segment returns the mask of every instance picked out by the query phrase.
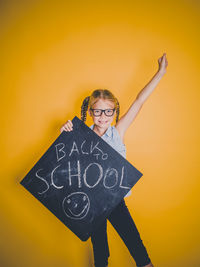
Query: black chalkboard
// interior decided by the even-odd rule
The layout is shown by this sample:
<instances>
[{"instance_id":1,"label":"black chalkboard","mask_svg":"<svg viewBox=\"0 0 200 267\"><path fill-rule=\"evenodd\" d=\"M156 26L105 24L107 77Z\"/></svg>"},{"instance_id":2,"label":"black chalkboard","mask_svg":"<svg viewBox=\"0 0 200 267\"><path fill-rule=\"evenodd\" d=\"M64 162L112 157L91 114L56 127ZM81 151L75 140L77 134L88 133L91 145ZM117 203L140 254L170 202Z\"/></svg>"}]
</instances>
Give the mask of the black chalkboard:
<instances>
[{"instance_id":1,"label":"black chalkboard","mask_svg":"<svg viewBox=\"0 0 200 267\"><path fill-rule=\"evenodd\" d=\"M20 183L36 198L45 206L74 233L84 242L91 236L91 234L111 212L140 178L142 174L122 156L83 122L75 116L72 121L74 129L70 132L63 131L39 160L27 174Z\"/></svg>"}]
</instances>

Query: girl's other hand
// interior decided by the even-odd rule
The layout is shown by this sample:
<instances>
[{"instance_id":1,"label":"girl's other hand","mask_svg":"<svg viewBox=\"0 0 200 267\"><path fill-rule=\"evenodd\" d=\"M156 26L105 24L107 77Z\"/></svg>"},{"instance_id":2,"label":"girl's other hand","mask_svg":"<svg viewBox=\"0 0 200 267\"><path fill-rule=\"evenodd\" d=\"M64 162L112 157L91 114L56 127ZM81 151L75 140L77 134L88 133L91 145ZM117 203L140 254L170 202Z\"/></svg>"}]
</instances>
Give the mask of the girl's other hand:
<instances>
[{"instance_id":1,"label":"girl's other hand","mask_svg":"<svg viewBox=\"0 0 200 267\"><path fill-rule=\"evenodd\" d=\"M60 130L62 134L63 131L72 131L73 129L73 123L70 121L72 120L68 120L61 128Z\"/></svg>"},{"instance_id":2,"label":"girl's other hand","mask_svg":"<svg viewBox=\"0 0 200 267\"><path fill-rule=\"evenodd\" d=\"M166 57L166 53L164 53L163 56L158 59L159 69L158 71L163 74L167 73L166 72L166 69L168 65L168 62Z\"/></svg>"}]
</instances>

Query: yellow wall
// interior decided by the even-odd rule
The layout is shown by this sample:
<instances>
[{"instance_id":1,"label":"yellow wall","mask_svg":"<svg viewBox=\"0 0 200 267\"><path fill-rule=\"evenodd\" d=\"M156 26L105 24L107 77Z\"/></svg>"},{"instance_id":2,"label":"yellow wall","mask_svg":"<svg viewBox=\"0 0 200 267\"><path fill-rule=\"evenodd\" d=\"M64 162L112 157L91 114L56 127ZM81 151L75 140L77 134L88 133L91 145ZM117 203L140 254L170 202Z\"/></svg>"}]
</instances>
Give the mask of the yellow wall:
<instances>
[{"instance_id":1,"label":"yellow wall","mask_svg":"<svg viewBox=\"0 0 200 267\"><path fill-rule=\"evenodd\" d=\"M125 141L127 148L127 159L143 173L143 177L135 186L132 194L127 200L127 204L155 267L200 267L199 244L199 211L198 207L199 197L199 130L200 40L199 20L200 1L179 0L167 1L146 0L140 1L65 1L7 1L1 2L0 11L0 20L1 26L0 43L1 73L0 77L1 95L1 137L0 236L1 266L6 267L43 267L81 267L92 266L93 258L90 240L82 242L47 209L27 191L19 183L58 136L60 127L67 119L72 119L76 114L80 119L80 107L84 98L97 88L106 88L112 91L120 101L122 114L127 110L139 92L157 71L159 58L166 51L169 64L165 75L146 102L126 134ZM109 267L121 267L136 266L127 249L109 222L108 234L111 255ZM88 118L86 122L90 127L91 122Z\"/></svg>"}]
</instances>

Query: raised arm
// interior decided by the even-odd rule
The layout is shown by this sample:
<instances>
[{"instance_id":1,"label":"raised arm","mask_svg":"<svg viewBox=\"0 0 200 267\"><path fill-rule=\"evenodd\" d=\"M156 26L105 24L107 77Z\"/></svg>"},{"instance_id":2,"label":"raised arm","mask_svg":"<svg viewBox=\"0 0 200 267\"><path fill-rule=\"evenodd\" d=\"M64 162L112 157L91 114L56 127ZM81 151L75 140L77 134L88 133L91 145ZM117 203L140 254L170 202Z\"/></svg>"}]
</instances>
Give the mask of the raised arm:
<instances>
[{"instance_id":1,"label":"raised arm","mask_svg":"<svg viewBox=\"0 0 200 267\"><path fill-rule=\"evenodd\" d=\"M119 133L124 143L124 136L126 131L131 124L134 120L141 108L144 103L149 96L153 91L163 76L166 72L166 69L168 65L168 62L166 57L166 53L164 53L163 56L158 59L159 68L155 75L152 78L147 84L138 94L136 98L128 110L119 120L115 126Z\"/></svg>"}]
</instances>

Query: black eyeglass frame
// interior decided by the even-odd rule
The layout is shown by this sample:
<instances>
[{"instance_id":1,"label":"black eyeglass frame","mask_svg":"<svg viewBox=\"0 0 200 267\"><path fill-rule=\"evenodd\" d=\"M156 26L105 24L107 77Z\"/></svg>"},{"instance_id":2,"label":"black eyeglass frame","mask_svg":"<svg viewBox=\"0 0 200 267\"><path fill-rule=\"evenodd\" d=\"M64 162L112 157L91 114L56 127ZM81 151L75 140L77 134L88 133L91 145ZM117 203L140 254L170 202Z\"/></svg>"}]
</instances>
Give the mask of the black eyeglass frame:
<instances>
[{"instance_id":1,"label":"black eyeglass frame","mask_svg":"<svg viewBox=\"0 0 200 267\"><path fill-rule=\"evenodd\" d=\"M104 111L104 114L108 117L112 117L114 113L114 111L117 109L113 108L115 109L103 109L105 110L101 109L94 109L90 108L90 109L95 117L100 117ZM94 110L100 110L101 111L100 115L96 115L94 114ZM108 115L106 114L106 110L112 110L113 111L112 115Z\"/></svg>"}]
</instances>

